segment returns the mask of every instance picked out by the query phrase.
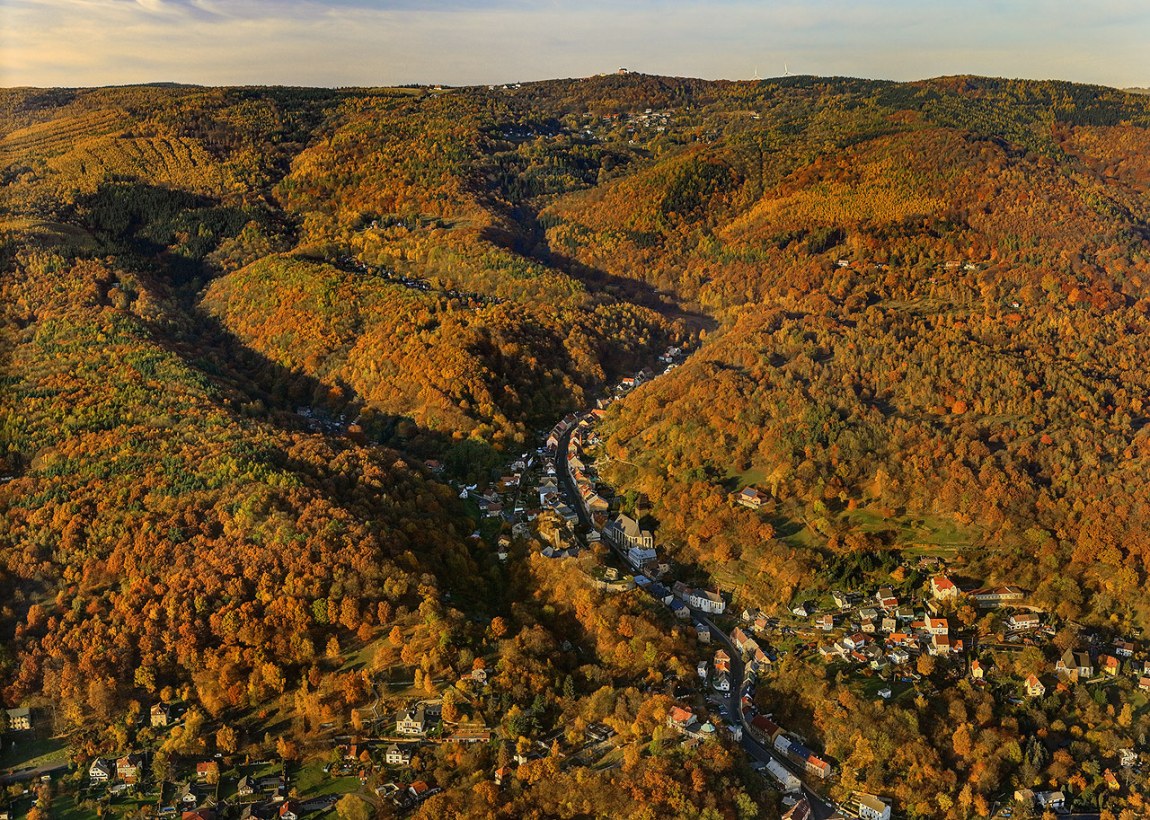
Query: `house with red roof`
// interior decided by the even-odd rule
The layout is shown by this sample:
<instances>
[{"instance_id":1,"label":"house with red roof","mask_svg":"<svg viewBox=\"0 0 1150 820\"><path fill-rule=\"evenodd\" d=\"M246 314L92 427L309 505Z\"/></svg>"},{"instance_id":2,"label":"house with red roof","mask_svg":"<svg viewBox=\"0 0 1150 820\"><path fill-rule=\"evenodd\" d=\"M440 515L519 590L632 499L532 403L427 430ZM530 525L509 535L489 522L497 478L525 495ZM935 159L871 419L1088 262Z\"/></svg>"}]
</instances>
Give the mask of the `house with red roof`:
<instances>
[{"instance_id":1,"label":"house with red roof","mask_svg":"<svg viewBox=\"0 0 1150 820\"><path fill-rule=\"evenodd\" d=\"M937 600L953 600L958 598L959 594L959 588L945 575L939 575L931 578L931 589L932 597Z\"/></svg>"}]
</instances>

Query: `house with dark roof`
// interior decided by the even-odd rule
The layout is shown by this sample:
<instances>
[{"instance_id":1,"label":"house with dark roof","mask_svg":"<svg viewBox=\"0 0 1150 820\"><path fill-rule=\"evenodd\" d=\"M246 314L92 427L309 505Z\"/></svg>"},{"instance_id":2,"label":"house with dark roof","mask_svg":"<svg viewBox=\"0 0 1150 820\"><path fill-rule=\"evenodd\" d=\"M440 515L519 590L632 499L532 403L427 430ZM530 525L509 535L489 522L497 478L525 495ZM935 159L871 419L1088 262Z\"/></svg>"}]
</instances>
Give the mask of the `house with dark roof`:
<instances>
[{"instance_id":1,"label":"house with dark roof","mask_svg":"<svg viewBox=\"0 0 1150 820\"><path fill-rule=\"evenodd\" d=\"M422 735L426 733L428 726L425 704L420 703L403 710L396 719L396 734L411 735Z\"/></svg>"},{"instance_id":2,"label":"house with dark roof","mask_svg":"<svg viewBox=\"0 0 1150 820\"><path fill-rule=\"evenodd\" d=\"M748 486L744 488L735 495L735 501L740 505L751 509L758 510L769 500L769 496L756 488Z\"/></svg>"},{"instance_id":3,"label":"house with dark roof","mask_svg":"<svg viewBox=\"0 0 1150 820\"><path fill-rule=\"evenodd\" d=\"M31 710L26 707L6 709L8 721L8 726L10 731L29 731L32 727L32 721Z\"/></svg>"},{"instance_id":4,"label":"house with dark roof","mask_svg":"<svg viewBox=\"0 0 1150 820\"><path fill-rule=\"evenodd\" d=\"M1068 649L1056 663L1055 670L1058 675L1072 682L1088 679L1094 675L1094 667L1093 662L1088 652Z\"/></svg>"},{"instance_id":5,"label":"house with dark roof","mask_svg":"<svg viewBox=\"0 0 1150 820\"><path fill-rule=\"evenodd\" d=\"M89 768L89 778L92 783L106 783L115 777L115 768L111 762L104 758L98 757L92 763Z\"/></svg>"},{"instance_id":6,"label":"house with dark roof","mask_svg":"<svg viewBox=\"0 0 1150 820\"><path fill-rule=\"evenodd\" d=\"M385 764L395 766L404 766L410 763L412 755L408 748L394 743L388 746L385 752Z\"/></svg>"},{"instance_id":7,"label":"house with dark roof","mask_svg":"<svg viewBox=\"0 0 1150 820\"><path fill-rule=\"evenodd\" d=\"M642 529L636 520L620 512L604 531L606 538L620 548L626 550L633 548L649 550L654 548L654 539L650 531Z\"/></svg>"}]
</instances>

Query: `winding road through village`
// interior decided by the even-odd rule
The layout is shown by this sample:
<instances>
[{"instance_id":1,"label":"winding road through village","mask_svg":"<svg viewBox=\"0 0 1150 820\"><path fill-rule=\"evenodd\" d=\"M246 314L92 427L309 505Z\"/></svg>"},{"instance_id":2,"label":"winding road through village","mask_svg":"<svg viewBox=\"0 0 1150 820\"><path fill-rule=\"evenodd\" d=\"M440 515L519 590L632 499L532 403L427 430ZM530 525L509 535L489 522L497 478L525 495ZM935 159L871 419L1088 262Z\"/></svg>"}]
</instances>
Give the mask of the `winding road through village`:
<instances>
[{"instance_id":1,"label":"winding road through village","mask_svg":"<svg viewBox=\"0 0 1150 820\"><path fill-rule=\"evenodd\" d=\"M745 664L741 652L735 646L729 634L703 612L691 609L693 618L709 627L712 635L729 649L731 656L731 689L727 696L726 707L730 716L739 721L742 729L739 745L747 756L755 763L764 765L773 760L803 781L802 792L812 809L812 820L822 820L835 814L837 806L814 791L808 783L809 776L790 761L756 740L751 731L750 721L753 717L744 710L741 694L745 673ZM568 466L570 440L576 425L572 424L560 434L556 451L556 473L564 502L577 514L580 526L590 529L592 525ZM613 543L612 548L626 567L626 557ZM581 419L589 416L590 411L586 410L578 414ZM575 535L582 547L588 546ZM662 579L669 584L675 579Z\"/></svg>"}]
</instances>

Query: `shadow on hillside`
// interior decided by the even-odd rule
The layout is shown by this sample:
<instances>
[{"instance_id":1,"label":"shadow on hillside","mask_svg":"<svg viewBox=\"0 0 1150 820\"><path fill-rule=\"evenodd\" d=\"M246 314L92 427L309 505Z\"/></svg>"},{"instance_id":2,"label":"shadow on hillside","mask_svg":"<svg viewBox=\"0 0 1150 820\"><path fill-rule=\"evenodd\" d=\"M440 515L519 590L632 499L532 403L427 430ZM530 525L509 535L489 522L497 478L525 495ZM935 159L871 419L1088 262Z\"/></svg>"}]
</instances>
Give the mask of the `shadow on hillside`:
<instances>
[{"instance_id":1,"label":"shadow on hillside","mask_svg":"<svg viewBox=\"0 0 1150 820\"><path fill-rule=\"evenodd\" d=\"M212 387L215 403L238 419L246 418L291 434L323 436L338 451L356 445L380 445L403 452L416 473L425 471L417 462L432 456L455 468L456 476L470 483L479 478L489 480L507 458L485 442L471 440L456 443L449 434L421 428L412 418L382 413L369 407L347 384L328 383L309 374L283 366L245 344L215 317L202 310L191 288L171 288L161 259L157 259L153 273L140 275L143 287L157 289L159 303L170 298L180 313L175 322L169 313L147 323L154 343L179 357ZM482 585L472 574L453 571L451 557L438 548L422 551L421 561L440 580L443 592L466 611L491 612L491 605ZM299 476L306 485L323 493L338 493L343 484L356 482L358 478L292 457L285 442L273 455L277 466ZM477 541L466 540L466 552L486 579L496 560ZM475 526L472 515L461 502L453 503L462 535Z\"/></svg>"},{"instance_id":2,"label":"shadow on hillside","mask_svg":"<svg viewBox=\"0 0 1150 820\"><path fill-rule=\"evenodd\" d=\"M555 252L547 243L545 232L533 213L519 207L513 215L523 234L519 235L497 228L485 228L480 234L481 239L558 270L588 286L591 293L603 293L619 300L648 308L670 320L683 322L689 329L712 331L717 327L717 322L704 312L676 302L670 294L664 294L647 282L615 275L587 265L569 256Z\"/></svg>"}]
</instances>

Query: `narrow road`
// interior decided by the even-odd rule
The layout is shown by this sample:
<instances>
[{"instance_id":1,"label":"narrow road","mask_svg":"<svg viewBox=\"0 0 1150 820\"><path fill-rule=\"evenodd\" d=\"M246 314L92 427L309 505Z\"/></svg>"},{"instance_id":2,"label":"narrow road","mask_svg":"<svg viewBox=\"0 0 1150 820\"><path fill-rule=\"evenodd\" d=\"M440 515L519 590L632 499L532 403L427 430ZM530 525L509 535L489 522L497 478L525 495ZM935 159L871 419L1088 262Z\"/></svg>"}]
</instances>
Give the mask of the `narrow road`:
<instances>
[{"instance_id":1,"label":"narrow road","mask_svg":"<svg viewBox=\"0 0 1150 820\"><path fill-rule=\"evenodd\" d=\"M764 764L772 760L793 773L804 783L802 790L819 817L829 817L835 810L835 804L823 798L806 785L805 779L810 777L805 770L797 767L788 759L779 755L773 748L768 748L753 738L750 731L750 724L743 712L741 700L745 669L742 653L737 650L729 636L708 618L706 614L692 610L693 616L711 629L712 635L717 637L729 649L731 657L731 689L727 694L727 708L731 720L738 720L743 728L740 746L751 759ZM590 527L591 523L580 502L580 496L567 468L568 447L573 432L577 425L573 425L558 440L555 462L559 488L563 497L576 513L581 526ZM665 579L664 583L669 587L672 579Z\"/></svg>"},{"instance_id":2,"label":"narrow road","mask_svg":"<svg viewBox=\"0 0 1150 820\"><path fill-rule=\"evenodd\" d=\"M66 771L69 767L68 762L56 763L42 765L35 768L12 772L0 776L0 786L32 779L39 779L41 776L55 774L59 772Z\"/></svg>"},{"instance_id":3,"label":"narrow road","mask_svg":"<svg viewBox=\"0 0 1150 820\"><path fill-rule=\"evenodd\" d=\"M585 527L590 527L591 523L583 508L576 486L570 475L567 465L568 449L572 433L577 428L577 422L559 437L555 461L557 475L562 492L568 503L576 513L580 524ZM581 546L585 545L580 542Z\"/></svg>"},{"instance_id":4,"label":"narrow road","mask_svg":"<svg viewBox=\"0 0 1150 820\"><path fill-rule=\"evenodd\" d=\"M797 767L788 759L778 754L775 750L760 743L752 736L749 721L742 710L741 693L745 672L745 665L742 656L726 633L721 630L712 620L702 613L694 612L695 617L710 628L712 636L718 636L728 649L731 656L731 672L732 688L728 695L728 708L733 718L738 719L744 730L739 745L750 758L764 764L773 760L804 782L804 792L812 803L818 802L828 815L834 811L835 805L827 801L805 785L806 771Z\"/></svg>"}]
</instances>

